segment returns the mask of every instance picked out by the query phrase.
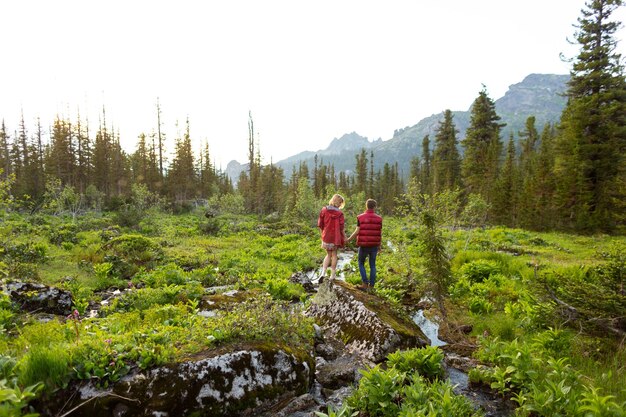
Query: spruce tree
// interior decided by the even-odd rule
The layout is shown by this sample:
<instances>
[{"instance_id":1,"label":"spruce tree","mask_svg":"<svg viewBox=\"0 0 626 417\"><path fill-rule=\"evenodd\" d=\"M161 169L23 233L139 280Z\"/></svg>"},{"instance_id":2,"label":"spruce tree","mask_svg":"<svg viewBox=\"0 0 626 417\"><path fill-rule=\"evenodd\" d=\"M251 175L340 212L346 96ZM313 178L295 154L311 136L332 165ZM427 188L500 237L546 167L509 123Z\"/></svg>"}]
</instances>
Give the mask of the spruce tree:
<instances>
[{"instance_id":1,"label":"spruce tree","mask_svg":"<svg viewBox=\"0 0 626 417\"><path fill-rule=\"evenodd\" d=\"M10 138L3 118L0 128L0 169L2 169L2 173L0 173L0 179L7 179L11 172L10 145Z\"/></svg>"},{"instance_id":2,"label":"spruce tree","mask_svg":"<svg viewBox=\"0 0 626 417\"><path fill-rule=\"evenodd\" d=\"M365 193L368 188L368 162L367 153L365 149L361 149L360 153L355 156L356 160L355 172L356 176L355 180L356 180L355 188L353 191L354 193L361 192Z\"/></svg>"},{"instance_id":3,"label":"spruce tree","mask_svg":"<svg viewBox=\"0 0 626 417\"><path fill-rule=\"evenodd\" d=\"M175 201L182 202L195 196L196 180L194 157L191 142L189 120L187 117L186 124L186 128L182 138L177 138L175 146L175 152L170 169L167 176L170 193L170 195Z\"/></svg>"},{"instance_id":4,"label":"spruce tree","mask_svg":"<svg viewBox=\"0 0 626 417\"><path fill-rule=\"evenodd\" d=\"M498 166L501 147L500 129L506 125L498 123L500 119L495 110L495 103L488 95L484 87L471 106L470 125L466 132L466 137L462 142L465 152L461 167L462 179L468 193L479 193L489 204L493 198L494 187L498 170Z\"/></svg>"},{"instance_id":5,"label":"spruce tree","mask_svg":"<svg viewBox=\"0 0 626 417\"><path fill-rule=\"evenodd\" d=\"M535 116L529 116L526 121L524 130L519 133L520 141L520 153L518 166L519 178L519 195L517 200L518 216L519 226L529 227L537 214L534 210L534 205L537 191L535 188L535 183L534 178L537 167L537 159L538 155L537 146L539 142L539 136L535 126Z\"/></svg>"},{"instance_id":6,"label":"spruce tree","mask_svg":"<svg viewBox=\"0 0 626 417\"><path fill-rule=\"evenodd\" d=\"M435 192L439 192L445 190L452 190L460 185L460 167L461 161L457 146L458 141L456 136L458 132L453 122L453 116L450 110L444 111L444 120L440 122L435 134L435 148L433 152L433 159L432 163L433 169L433 187Z\"/></svg>"},{"instance_id":7,"label":"spruce tree","mask_svg":"<svg viewBox=\"0 0 626 417\"><path fill-rule=\"evenodd\" d=\"M432 166L431 168L432 160L431 162L430 143L429 137L427 134L422 141L422 160L420 174L420 192L427 194L431 193L432 189Z\"/></svg>"},{"instance_id":8,"label":"spruce tree","mask_svg":"<svg viewBox=\"0 0 626 417\"><path fill-rule=\"evenodd\" d=\"M623 181L626 147L626 83L621 55L615 52L617 41L613 36L621 23L611 20L612 13L623 4L622 0L589 0L579 16L575 38L580 47L580 52L574 60L567 92L568 102L562 114L559 133L555 145L556 200L561 213L561 221L564 226L583 231L603 230L610 231L617 227L619 214L625 210L626 192Z\"/></svg>"},{"instance_id":9,"label":"spruce tree","mask_svg":"<svg viewBox=\"0 0 626 417\"><path fill-rule=\"evenodd\" d=\"M554 147L555 125L546 124L542 132L538 151L536 168L533 174L532 181L532 186L533 192L530 209L528 213L528 225L533 228L541 230L552 228L556 224L556 220L554 198L555 187L554 168Z\"/></svg>"},{"instance_id":10,"label":"spruce tree","mask_svg":"<svg viewBox=\"0 0 626 417\"><path fill-rule=\"evenodd\" d=\"M47 175L60 180L62 185L74 186L75 162L75 157L72 145L72 129L69 121L57 116L54 122L51 133L49 149L45 165Z\"/></svg>"},{"instance_id":11,"label":"spruce tree","mask_svg":"<svg viewBox=\"0 0 626 417\"><path fill-rule=\"evenodd\" d=\"M518 184L518 179L516 161L516 152L513 134L511 134L509 140L507 148L506 157L498 178L493 199L493 208L492 212L495 221L508 226L514 226L516 222L517 212Z\"/></svg>"}]
</instances>

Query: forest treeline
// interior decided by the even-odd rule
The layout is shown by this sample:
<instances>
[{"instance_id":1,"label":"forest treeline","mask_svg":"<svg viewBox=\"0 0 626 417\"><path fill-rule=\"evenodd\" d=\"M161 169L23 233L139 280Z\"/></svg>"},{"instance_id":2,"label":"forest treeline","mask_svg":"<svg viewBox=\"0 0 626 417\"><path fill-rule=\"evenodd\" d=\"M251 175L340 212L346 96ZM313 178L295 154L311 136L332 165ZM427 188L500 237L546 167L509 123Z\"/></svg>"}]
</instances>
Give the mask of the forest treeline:
<instances>
[{"instance_id":1,"label":"forest treeline","mask_svg":"<svg viewBox=\"0 0 626 417\"><path fill-rule=\"evenodd\" d=\"M86 119L57 116L49 129L49 139L44 142L44 129L39 118L34 126L26 126L23 115L14 132L10 133L3 120L0 126L0 164L3 200L15 208L35 211L46 205L46 200L65 192L76 197L82 209L114 209L125 203L138 188L174 207L182 207L191 200L227 197L240 209L255 214L284 213L307 215L334 192L344 193L356 201L370 197L378 199L383 214L393 213L409 188L427 198L452 191L461 209L469 204L482 209L485 222L540 230L561 229L585 232L618 231L624 226L626 183L625 153L626 143L626 85L622 56L617 53L614 35L621 23L609 20L612 12L624 3L614 0L597 0L589 3L579 19L575 36L581 50L573 62L566 95L568 102L558 123L536 127L534 115L528 116L524 130L507 138L501 138L502 123L485 88L480 91L471 108L471 122L464 139L460 142L451 111L446 110L433 138L423 137L421 157L413 157L409 177L400 176L397 163L386 160L382 169L374 170L375 152L363 150L355 156L354 170L336 172L334 166L316 158L312 168L302 163L287 172L273 164L262 164L253 119L249 115L248 170L240 175L236 184L212 164L207 142L198 150L192 149L189 118L182 135L169 144L162 132L160 105L157 101L157 129L152 134L139 134L134 153L126 153L120 145L120 135L107 125L104 110L97 130L90 133Z\"/></svg>"}]
</instances>

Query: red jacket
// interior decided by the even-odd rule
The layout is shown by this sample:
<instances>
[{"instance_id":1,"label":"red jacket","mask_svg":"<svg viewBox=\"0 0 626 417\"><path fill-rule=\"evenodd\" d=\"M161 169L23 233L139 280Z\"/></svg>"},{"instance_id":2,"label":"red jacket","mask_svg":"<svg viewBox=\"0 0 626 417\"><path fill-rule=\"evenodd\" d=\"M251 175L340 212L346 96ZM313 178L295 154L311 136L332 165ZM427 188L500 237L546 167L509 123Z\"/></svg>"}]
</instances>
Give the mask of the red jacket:
<instances>
[{"instance_id":1,"label":"red jacket","mask_svg":"<svg viewBox=\"0 0 626 417\"><path fill-rule=\"evenodd\" d=\"M376 214L373 209L371 210L367 210L363 213L357 216L357 223L359 230L357 237L357 246L368 247L376 247L381 245L382 235L382 217Z\"/></svg>"},{"instance_id":2,"label":"red jacket","mask_svg":"<svg viewBox=\"0 0 626 417\"><path fill-rule=\"evenodd\" d=\"M318 220L318 226L321 230L322 234L321 237L323 242L328 243L332 243L338 246L343 246L345 242L344 239L344 216L342 211L333 206L325 206L320 212Z\"/></svg>"}]
</instances>

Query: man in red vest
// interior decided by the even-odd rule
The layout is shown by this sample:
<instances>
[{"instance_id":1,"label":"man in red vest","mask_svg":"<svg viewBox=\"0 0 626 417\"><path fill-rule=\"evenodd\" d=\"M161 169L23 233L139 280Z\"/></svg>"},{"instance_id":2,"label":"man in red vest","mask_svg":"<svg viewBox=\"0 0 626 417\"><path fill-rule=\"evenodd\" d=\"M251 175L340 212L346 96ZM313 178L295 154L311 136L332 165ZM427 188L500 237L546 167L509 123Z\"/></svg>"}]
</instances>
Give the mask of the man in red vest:
<instances>
[{"instance_id":1,"label":"man in red vest","mask_svg":"<svg viewBox=\"0 0 626 417\"><path fill-rule=\"evenodd\" d=\"M366 211L357 216L357 226L355 230L347 240L350 241L356 236L358 249L358 262L362 283L360 289L368 290L374 287L376 279L376 257L382 241L382 217L375 213L375 209L377 206L376 200L371 199L366 200ZM369 257L370 276L368 280L365 268L365 259Z\"/></svg>"}]
</instances>

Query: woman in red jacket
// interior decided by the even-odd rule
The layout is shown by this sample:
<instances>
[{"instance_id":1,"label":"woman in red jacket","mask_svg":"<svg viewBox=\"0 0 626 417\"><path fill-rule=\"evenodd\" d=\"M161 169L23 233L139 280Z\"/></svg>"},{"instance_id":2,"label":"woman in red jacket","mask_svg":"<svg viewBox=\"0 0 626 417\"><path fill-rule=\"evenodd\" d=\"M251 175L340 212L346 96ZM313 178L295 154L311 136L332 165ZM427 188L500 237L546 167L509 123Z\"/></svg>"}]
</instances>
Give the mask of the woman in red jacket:
<instances>
[{"instance_id":1,"label":"woman in red jacket","mask_svg":"<svg viewBox=\"0 0 626 417\"><path fill-rule=\"evenodd\" d=\"M330 200L327 206L323 207L319 214L318 223L321 232L322 248L326 250L326 255L323 262L322 269L322 273L319 282L322 282L330 265L331 271L330 280L334 280L336 276L336 269L338 257L338 249L345 244L346 238L344 224L344 216L341 210L345 204L344 198L340 194L335 194Z\"/></svg>"}]
</instances>

